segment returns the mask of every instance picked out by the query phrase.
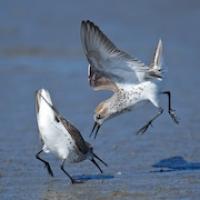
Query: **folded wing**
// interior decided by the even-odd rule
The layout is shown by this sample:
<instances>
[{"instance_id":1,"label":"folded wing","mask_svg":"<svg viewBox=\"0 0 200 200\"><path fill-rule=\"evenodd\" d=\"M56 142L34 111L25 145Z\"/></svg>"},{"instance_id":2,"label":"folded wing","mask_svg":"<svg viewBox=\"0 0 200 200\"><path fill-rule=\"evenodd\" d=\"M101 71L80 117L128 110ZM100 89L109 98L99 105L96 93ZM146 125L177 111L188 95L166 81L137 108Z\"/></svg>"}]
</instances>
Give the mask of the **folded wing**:
<instances>
[{"instance_id":1,"label":"folded wing","mask_svg":"<svg viewBox=\"0 0 200 200\"><path fill-rule=\"evenodd\" d=\"M67 120L64 118L60 116L59 117L59 118L62 124L74 140L76 144L76 146L79 150L81 152L84 154L86 154L87 153L89 149L88 150L88 146L87 144L81 135L80 131L72 124Z\"/></svg>"}]
</instances>

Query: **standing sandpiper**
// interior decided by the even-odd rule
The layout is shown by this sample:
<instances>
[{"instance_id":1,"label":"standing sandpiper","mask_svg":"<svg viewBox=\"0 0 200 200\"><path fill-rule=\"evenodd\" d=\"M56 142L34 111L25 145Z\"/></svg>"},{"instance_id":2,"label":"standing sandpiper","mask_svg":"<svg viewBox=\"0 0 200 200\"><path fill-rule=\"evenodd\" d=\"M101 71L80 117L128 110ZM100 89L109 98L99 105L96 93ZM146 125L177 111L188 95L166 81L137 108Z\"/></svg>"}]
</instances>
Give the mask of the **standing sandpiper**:
<instances>
[{"instance_id":1,"label":"standing sandpiper","mask_svg":"<svg viewBox=\"0 0 200 200\"><path fill-rule=\"evenodd\" d=\"M109 90L113 92L113 96L99 104L96 108L94 119L95 122L91 134L91 136L95 130L95 138L99 129L103 122L124 112L129 111L139 102L144 101L148 101L158 108L158 113L141 128L137 133L144 133L156 118L157 118L163 113L163 109L159 103L159 94L166 94L168 97L168 112L175 123L179 124L175 112L171 107L171 95L170 91L160 91L160 83L163 79L162 72L162 53L163 49L161 40L159 40L157 47L155 51L152 63L148 66L143 63L139 60L133 57L116 47L106 35L93 22L89 21L82 21L81 26L81 40L84 52L89 63L88 70L88 75L90 86L94 88L94 90Z\"/></svg>"},{"instance_id":2,"label":"standing sandpiper","mask_svg":"<svg viewBox=\"0 0 200 200\"><path fill-rule=\"evenodd\" d=\"M76 163L88 159L98 168L101 173L103 173L103 171L95 160L97 159L106 166L108 165L93 152L93 147L83 139L78 129L74 126L59 113L53 105L50 95L48 91L44 89L41 89L36 92L36 107L37 119L39 130L39 134L43 145L42 149L36 154L36 158L44 163L50 175L53 176L53 172L48 162L42 159L39 155L43 152L47 153L51 152L52 153L59 158L62 162L60 167L63 172L68 176L72 183L80 183L80 180L76 180L64 169L64 165L65 161L72 163Z\"/></svg>"}]
</instances>

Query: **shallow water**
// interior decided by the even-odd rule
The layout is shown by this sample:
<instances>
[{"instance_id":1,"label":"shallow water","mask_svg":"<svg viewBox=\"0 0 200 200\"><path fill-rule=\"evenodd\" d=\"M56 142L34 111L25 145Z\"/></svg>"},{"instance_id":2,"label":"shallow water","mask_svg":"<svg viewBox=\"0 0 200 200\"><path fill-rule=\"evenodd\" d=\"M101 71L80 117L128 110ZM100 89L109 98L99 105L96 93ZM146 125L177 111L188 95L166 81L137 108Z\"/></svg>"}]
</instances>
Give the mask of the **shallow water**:
<instances>
[{"instance_id":1,"label":"shallow water","mask_svg":"<svg viewBox=\"0 0 200 200\"><path fill-rule=\"evenodd\" d=\"M163 3L157 0L149 1L118 1L102 1L98 2L88 1L29 1L22 0L18 1L1 1L0 6L0 88L1 94L0 109L1 113L0 118L0 200L15 199L51 199L55 200L68 199L72 200L81 199L111 200L122 199L199 199L200 191L200 133L200 107L197 102L200 97L198 86L200 82L199 76L200 70L200 63L199 59L200 45L199 39L200 31L199 27L200 5L199 1L167 1ZM152 106L148 105L109 121L102 128L96 140L88 138L93 123L92 116L95 106L103 99L107 98L111 94L106 92L93 92L87 83L87 63L82 51L79 36L80 23L81 19L90 19L97 23L112 39L117 45L147 63L151 60L152 52L160 36L164 41L165 67L167 74L166 88L171 90L173 95L173 106L176 110L181 122L178 126L172 121L166 112L158 119L145 135L139 136L134 133L157 111ZM85 180L84 184L70 185L68 179L59 169L59 162L52 155L43 155L51 164L56 178L49 177L42 164L35 158L35 154L40 148L34 109L34 94L35 90L42 87L49 89L57 107L65 117L74 123L81 131L85 139L94 144L95 152L109 164L108 168L103 167L104 175L99 175L95 167L88 161L78 164L64 166L69 173ZM166 98L162 97L162 104L167 109Z\"/></svg>"}]
</instances>

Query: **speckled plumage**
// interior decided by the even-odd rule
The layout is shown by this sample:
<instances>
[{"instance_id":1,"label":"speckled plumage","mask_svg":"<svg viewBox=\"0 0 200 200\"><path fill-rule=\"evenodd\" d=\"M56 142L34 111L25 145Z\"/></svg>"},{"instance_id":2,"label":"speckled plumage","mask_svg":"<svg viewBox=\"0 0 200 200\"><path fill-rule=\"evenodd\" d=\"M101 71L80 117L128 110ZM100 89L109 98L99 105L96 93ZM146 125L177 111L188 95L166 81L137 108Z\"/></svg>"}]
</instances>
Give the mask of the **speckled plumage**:
<instances>
[{"instance_id":1,"label":"speckled plumage","mask_svg":"<svg viewBox=\"0 0 200 200\"><path fill-rule=\"evenodd\" d=\"M129 111L139 102L145 100L151 100L153 104L157 107L159 106L157 95L158 95L157 86L153 83L147 81L137 85L129 86L122 88L124 89L119 89L118 92L114 93L112 97L106 100L106 102L109 102L109 109L110 117L112 117L112 114L116 116L123 112ZM149 94L149 90L151 90L150 95Z\"/></svg>"},{"instance_id":2,"label":"speckled plumage","mask_svg":"<svg viewBox=\"0 0 200 200\"><path fill-rule=\"evenodd\" d=\"M44 160L39 157L40 153L44 152L47 153L52 153L61 160L62 160L61 169L70 179L72 183L76 182L66 171L64 168L64 162L67 161L71 163L76 163L88 159L95 164L102 174L102 170L94 159L95 158L102 162L105 166L107 164L99 158L93 151L93 147L89 143L84 140L79 131L74 125L67 120L57 111L52 102L50 95L48 91L44 89L39 89L36 94L36 110L38 126L39 130L39 134L42 141L42 150L36 154L36 158L43 162L46 166L50 175L53 176L53 173L50 166L48 162Z\"/></svg>"},{"instance_id":3,"label":"speckled plumage","mask_svg":"<svg viewBox=\"0 0 200 200\"><path fill-rule=\"evenodd\" d=\"M86 21L82 21L81 26L81 40L84 52L89 63L88 70L88 75L90 86L94 88L94 90L109 90L114 92L112 97L100 103L97 107L94 116L95 123L92 130L92 134L97 126L95 137L100 127L106 120L118 115L131 109L139 102L148 100L155 106L157 107L159 111L157 115L152 118L147 124L144 129L142 127L141 132L145 132L151 123L161 114L163 110L159 105L159 99L158 95L162 93L159 87L162 80L162 53L163 49L161 40L159 40L156 50L155 50L152 62L149 66L144 64L144 63L121 50L101 31L99 27L92 22L88 20ZM178 123L174 112L171 108L171 97L170 92L165 93L169 98L169 113L175 122Z\"/></svg>"}]
</instances>

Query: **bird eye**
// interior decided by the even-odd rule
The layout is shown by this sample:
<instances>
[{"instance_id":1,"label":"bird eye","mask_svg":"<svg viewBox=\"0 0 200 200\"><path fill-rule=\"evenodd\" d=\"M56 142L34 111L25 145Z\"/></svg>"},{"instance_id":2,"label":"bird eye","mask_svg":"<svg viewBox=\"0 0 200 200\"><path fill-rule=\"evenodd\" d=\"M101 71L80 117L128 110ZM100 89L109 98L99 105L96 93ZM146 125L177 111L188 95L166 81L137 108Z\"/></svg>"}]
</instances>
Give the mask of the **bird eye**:
<instances>
[{"instance_id":1,"label":"bird eye","mask_svg":"<svg viewBox=\"0 0 200 200\"><path fill-rule=\"evenodd\" d=\"M101 119L101 115L99 115L101 114L97 115L97 119Z\"/></svg>"}]
</instances>

